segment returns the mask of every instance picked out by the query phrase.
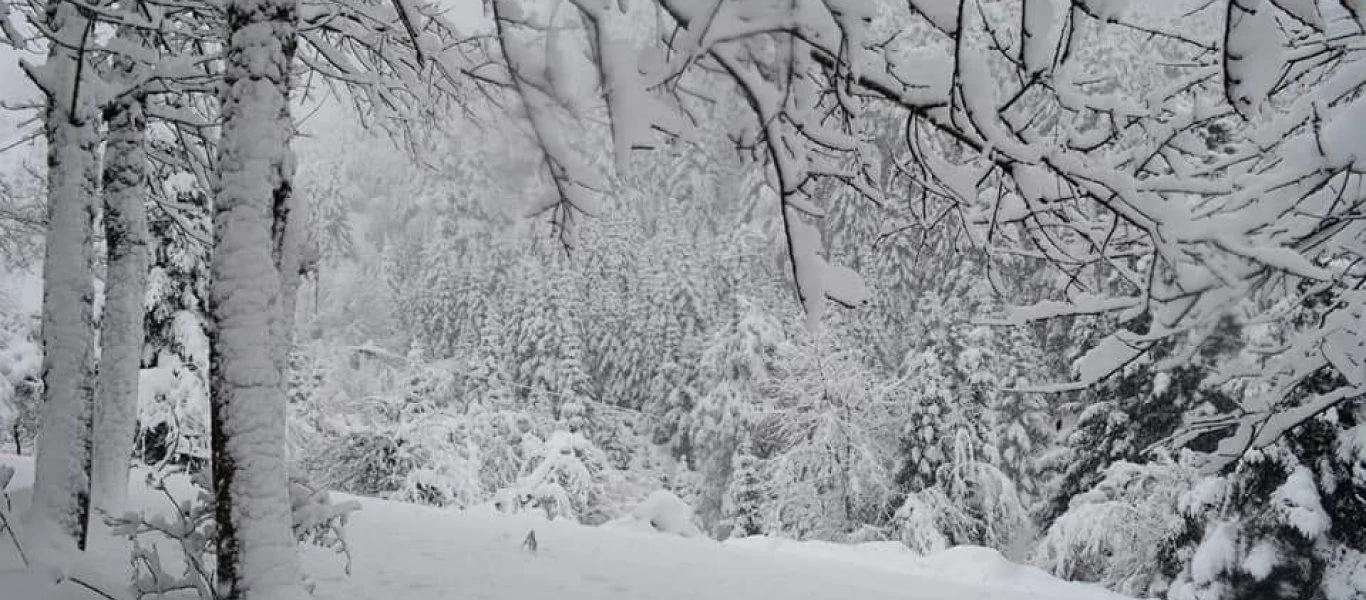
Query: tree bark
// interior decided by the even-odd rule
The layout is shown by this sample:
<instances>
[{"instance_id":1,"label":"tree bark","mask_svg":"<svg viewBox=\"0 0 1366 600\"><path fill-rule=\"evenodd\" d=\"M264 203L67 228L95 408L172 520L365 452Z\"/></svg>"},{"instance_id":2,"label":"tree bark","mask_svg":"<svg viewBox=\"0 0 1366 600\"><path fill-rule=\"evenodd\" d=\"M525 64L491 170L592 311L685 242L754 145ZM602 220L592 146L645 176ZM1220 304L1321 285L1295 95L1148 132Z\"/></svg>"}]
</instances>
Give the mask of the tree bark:
<instances>
[{"instance_id":1,"label":"tree bark","mask_svg":"<svg viewBox=\"0 0 1366 600\"><path fill-rule=\"evenodd\" d=\"M293 535L285 449L284 351L274 347L283 336L285 299L276 234L280 205L288 202L294 166L289 144L292 133L289 102L289 71L295 47L296 0L229 0L226 12L228 29L218 178L214 211L214 244L210 283L212 464L216 498L217 550L217 583L221 598L253 600L306 598L299 581L299 560Z\"/></svg>"},{"instance_id":2,"label":"tree bark","mask_svg":"<svg viewBox=\"0 0 1366 600\"><path fill-rule=\"evenodd\" d=\"M302 278L303 261L301 252L308 222L307 207L290 188L281 197L277 197L275 208L275 258L281 279L282 309L283 322L281 332L280 349L287 364L289 351L292 344L296 313L298 291Z\"/></svg>"},{"instance_id":3,"label":"tree bark","mask_svg":"<svg viewBox=\"0 0 1366 600\"><path fill-rule=\"evenodd\" d=\"M142 99L135 94L112 105L106 114L108 136L104 174L104 223L108 260L101 331L101 349L95 421L92 469L92 504L98 510L115 516L125 509L129 466L134 444L142 348L144 341L144 305L148 266L147 242L148 227L144 203L147 193L147 160L145 146L145 119Z\"/></svg>"},{"instance_id":4,"label":"tree bark","mask_svg":"<svg viewBox=\"0 0 1366 600\"><path fill-rule=\"evenodd\" d=\"M41 428L36 448L35 475L32 499L26 519L33 534L60 544L70 540L83 550L87 531L89 506L92 408L94 387L93 286L93 221L98 172L98 140L88 102L81 98L82 49L90 31L89 23L68 1L52 0L46 10L47 25L63 43L49 43L49 54L43 67L26 67L46 94L45 131L47 138L47 227L44 266L42 331L44 399Z\"/></svg>"}]
</instances>

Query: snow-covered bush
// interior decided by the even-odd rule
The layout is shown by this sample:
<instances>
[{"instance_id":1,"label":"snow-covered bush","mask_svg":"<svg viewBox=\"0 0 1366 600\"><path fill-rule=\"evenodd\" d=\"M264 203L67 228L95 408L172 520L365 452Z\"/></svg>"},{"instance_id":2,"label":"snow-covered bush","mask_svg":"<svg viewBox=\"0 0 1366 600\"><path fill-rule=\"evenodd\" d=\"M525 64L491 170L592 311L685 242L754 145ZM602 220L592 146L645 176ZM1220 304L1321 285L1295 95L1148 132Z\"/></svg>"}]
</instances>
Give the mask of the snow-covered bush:
<instances>
[{"instance_id":1,"label":"snow-covered bush","mask_svg":"<svg viewBox=\"0 0 1366 600\"><path fill-rule=\"evenodd\" d=\"M423 450L416 447L404 438L394 436L391 430L353 430L333 440L314 462L317 466L312 470L329 486L343 491L362 495L379 496L402 488L409 474L427 462L428 458Z\"/></svg>"},{"instance_id":2,"label":"snow-covered bush","mask_svg":"<svg viewBox=\"0 0 1366 600\"><path fill-rule=\"evenodd\" d=\"M612 477L613 473L604 453L593 445L580 432L554 431L545 441L532 434L526 434L523 439L523 452L527 460L517 481L509 488L499 492L499 505L502 510L515 511L534 508L543 510L548 517L576 519L587 524L599 524L607 520L601 509L606 480Z\"/></svg>"},{"instance_id":3,"label":"snow-covered bush","mask_svg":"<svg viewBox=\"0 0 1366 600\"><path fill-rule=\"evenodd\" d=\"M210 476L204 470L187 475L176 470L148 476L148 486L163 495L172 511L171 515L131 511L106 517L113 535L128 537L132 543L131 559L134 569L132 588L138 597L158 597L192 592L201 600L217 600L222 597L214 578L217 544L214 522L214 498ZM345 557L345 572L351 573L351 553L346 541L345 528L349 514L361 507L354 500L335 504L327 493L296 478L290 482L290 499L294 535L298 542L331 549ZM177 561L184 569L178 574L168 573L157 542L163 540L173 542L181 553Z\"/></svg>"},{"instance_id":4,"label":"snow-covered bush","mask_svg":"<svg viewBox=\"0 0 1366 600\"><path fill-rule=\"evenodd\" d=\"M1173 554L1179 536L1185 531L1185 522L1178 509L1178 504L1197 477L1194 469L1169 459L1142 464L1119 461L1108 468L1102 481L1089 491L1073 498L1067 511L1054 521L1034 551L1032 563L1063 579L1093 582L1127 595L1146 596L1166 587L1159 566Z\"/></svg>"},{"instance_id":5,"label":"snow-covered bush","mask_svg":"<svg viewBox=\"0 0 1366 600\"><path fill-rule=\"evenodd\" d=\"M423 462L406 473L399 488L383 495L388 498L402 501L439 506L467 507L481 500L483 495L479 475L478 448L473 446L467 435L453 427L448 428L433 423L404 432L418 450Z\"/></svg>"},{"instance_id":6,"label":"snow-covered bush","mask_svg":"<svg viewBox=\"0 0 1366 600\"><path fill-rule=\"evenodd\" d=\"M24 320L15 315L8 317L0 313L0 440L7 440L9 446L17 455L30 445L37 433L41 403L41 382L39 378L42 356L37 340L37 327L25 324Z\"/></svg>"},{"instance_id":7,"label":"snow-covered bush","mask_svg":"<svg viewBox=\"0 0 1366 600\"><path fill-rule=\"evenodd\" d=\"M344 530L350 513L360 509L361 505L357 501L334 502L327 491L311 485L301 479L296 478L290 482L290 498L293 517L293 531L298 541L308 543L315 546L332 549L346 557L345 571L350 574L352 558Z\"/></svg>"},{"instance_id":8,"label":"snow-covered bush","mask_svg":"<svg viewBox=\"0 0 1366 600\"><path fill-rule=\"evenodd\" d=\"M493 488L489 481L499 481L499 473L507 468L495 461L516 462L516 456L504 457L502 441L490 436L473 437L470 426L457 415L434 418L427 422L349 427L345 432L327 437L322 447L306 456L301 464L310 475L329 487L351 493L437 506L467 507L486 499ZM479 439L494 439L486 446L481 446Z\"/></svg>"},{"instance_id":9,"label":"snow-covered bush","mask_svg":"<svg viewBox=\"0 0 1366 600\"><path fill-rule=\"evenodd\" d=\"M1029 518L1012 481L998 468L977 456L971 436L963 429L955 435L953 457L935 471L934 484L909 494L894 516L903 543L922 554L936 552L955 545L979 545L1001 550L1010 549L1020 535L1028 533Z\"/></svg>"},{"instance_id":10,"label":"snow-covered bush","mask_svg":"<svg viewBox=\"0 0 1366 600\"><path fill-rule=\"evenodd\" d=\"M182 310L171 315L166 334L173 336L156 352L154 366L141 370L139 380L138 423L139 431L138 456L145 464L154 465L165 462L199 468L206 464L209 456L209 420L208 377L209 346L198 316L191 312Z\"/></svg>"},{"instance_id":11,"label":"snow-covered bush","mask_svg":"<svg viewBox=\"0 0 1366 600\"><path fill-rule=\"evenodd\" d=\"M439 506L466 507L485 500L492 491L511 481L520 465L519 455L511 450L524 431L515 414L485 407L481 399L466 394L470 382L456 376L463 363L453 359L428 362L416 357L403 357L366 344L338 355L318 359L329 366L308 368L319 371L317 384L298 377L292 407L296 415L293 436L299 465L324 485L348 492Z\"/></svg>"},{"instance_id":12,"label":"snow-covered bush","mask_svg":"<svg viewBox=\"0 0 1366 600\"><path fill-rule=\"evenodd\" d=\"M527 414L511 410L495 409L491 410L476 410L469 415L468 436L467 445L475 451L474 461L478 466L478 480L482 487L482 494L487 497L498 491L512 486L517 480L527 457L523 454L522 440L524 435L542 430L544 426Z\"/></svg>"},{"instance_id":13,"label":"snow-covered bush","mask_svg":"<svg viewBox=\"0 0 1366 600\"><path fill-rule=\"evenodd\" d=\"M612 521L613 525L646 531L652 531L686 537L698 537L703 535L692 508L675 494L666 490L657 490L644 499L627 515Z\"/></svg>"}]
</instances>

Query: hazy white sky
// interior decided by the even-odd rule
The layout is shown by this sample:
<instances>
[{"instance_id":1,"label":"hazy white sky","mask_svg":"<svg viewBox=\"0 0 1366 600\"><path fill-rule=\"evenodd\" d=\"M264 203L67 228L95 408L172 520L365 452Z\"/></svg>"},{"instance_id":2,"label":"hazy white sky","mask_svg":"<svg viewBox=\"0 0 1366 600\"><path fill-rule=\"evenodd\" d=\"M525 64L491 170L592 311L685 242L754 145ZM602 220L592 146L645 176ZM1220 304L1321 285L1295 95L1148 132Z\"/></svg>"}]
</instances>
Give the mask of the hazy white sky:
<instances>
[{"instance_id":1,"label":"hazy white sky","mask_svg":"<svg viewBox=\"0 0 1366 600\"><path fill-rule=\"evenodd\" d=\"M8 105L37 98L38 92L19 67L20 53L7 46L0 45L0 99ZM22 137L25 132L19 128L20 123L32 115L27 111L20 113L7 110L0 110L0 148L8 146ZM41 166L41 161L37 161L36 151L41 147L34 145L26 145L0 154L0 172L9 173L18 168L25 162L35 166ZM28 61L41 60L41 58L32 54L25 54Z\"/></svg>"}]
</instances>

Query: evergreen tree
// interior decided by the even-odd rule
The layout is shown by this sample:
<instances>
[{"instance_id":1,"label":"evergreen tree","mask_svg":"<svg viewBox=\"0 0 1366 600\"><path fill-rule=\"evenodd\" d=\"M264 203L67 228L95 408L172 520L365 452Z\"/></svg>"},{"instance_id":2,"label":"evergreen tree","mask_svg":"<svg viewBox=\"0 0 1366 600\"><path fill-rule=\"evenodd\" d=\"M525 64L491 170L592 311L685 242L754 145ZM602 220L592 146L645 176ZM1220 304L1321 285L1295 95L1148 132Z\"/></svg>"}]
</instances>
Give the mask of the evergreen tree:
<instances>
[{"instance_id":1,"label":"evergreen tree","mask_svg":"<svg viewBox=\"0 0 1366 600\"><path fill-rule=\"evenodd\" d=\"M1078 403L1084 407L1064 439L1064 450L1051 454L1044 466L1057 473L1049 483L1041 519L1045 526L1066 510L1070 498L1088 489L1100 480L1107 465L1119 461L1142 463L1149 459L1146 450L1175 433L1187 415L1213 407L1221 411L1233 405L1225 389L1205 384L1214 363L1237 347L1240 329L1234 320L1227 318L1205 337L1188 342L1195 347L1189 360L1173 364L1164 371L1157 370L1179 350L1172 342L1156 345L1112 376L1081 394ZM1148 325L1141 319L1128 325L1140 331ZM1211 450L1210 446L1197 444L1196 449Z\"/></svg>"},{"instance_id":2,"label":"evergreen tree","mask_svg":"<svg viewBox=\"0 0 1366 600\"><path fill-rule=\"evenodd\" d=\"M1366 493L1366 474L1365 411L1362 397L1351 397L1288 429L1279 440L1263 448L1242 451L1231 464L1201 481L1183 507L1188 527L1177 561L1165 574L1175 579L1170 597L1182 600L1253 598L1351 598L1366 594ZM1341 283L1311 291L1309 283L1301 285L1306 292L1289 321L1291 328L1316 327L1352 293ZM1293 389L1291 401L1296 404L1346 386L1344 375L1323 367L1308 374ZM1255 394L1262 390L1225 386L1236 393ZM1221 443L1215 453L1227 453L1227 444Z\"/></svg>"},{"instance_id":3,"label":"evergreen tree","mask_svg":"<svg viewBox=\"0 0 1366 600\"><path fill-rule=\"evenodd\" d=\"M775 496L767 483L769 477L765 471L765 461L756 456L754 445L749 435L742 435L742 440L735 454L734 471L723 501L719 537L743 537L767 533L768 520L765 516L766 507L771 506Z\"/></svg>"},{"instance_id":4,"label":"evergreen tree","mask_svg":"<svg viewBox=\"0 0 1366 600\"><path fill-rule=\"evenodd\" d=\"M698 515L707 529L715 533L719 525L723 495L731 476L734 453L739 443L739 432L748 414L771 405L775 378L782 377L778 370L789 349L789 343L780 325L754 303L742 300L741 317L727 329L715 334L701 356L702 392L689 412L680 417L678 434L671 444L702 477L702 494L696 504Z\"/></svg>"}]
</instances>

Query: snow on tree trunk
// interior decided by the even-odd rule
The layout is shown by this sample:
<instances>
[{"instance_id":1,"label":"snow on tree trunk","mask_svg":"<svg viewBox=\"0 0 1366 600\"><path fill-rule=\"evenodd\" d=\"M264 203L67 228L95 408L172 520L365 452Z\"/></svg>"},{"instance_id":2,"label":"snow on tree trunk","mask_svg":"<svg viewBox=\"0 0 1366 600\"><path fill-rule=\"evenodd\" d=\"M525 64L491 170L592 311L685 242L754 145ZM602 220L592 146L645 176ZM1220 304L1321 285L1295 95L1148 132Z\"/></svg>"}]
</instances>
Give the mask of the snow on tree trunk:
<instances>
[{"instance_id":1,"label":"snow on tree trunk","mask_svg":"<svg viewBox=\"0 0 1366 600\"><path fill-rule=\"evenodd\" d=\"M281 284L282 323L275 349L281 354L278 358L286 365L293 338L298 289L302 278L302 243L306 236L309 219L307 203L301 202L287 182L284 191L275 196L273 232L275 247L275 261L280 274Z\"/></svg>"},{"instance_id":2,"label":"snow on tree trunk","mask_svg":"<svg viewBox=\"0 0 1366 600\"><path fill-rule=\"evenodd\" d=\"M88 31L87 22L70 3L55 0L47 5L48 26L63 43L51 43L45 65L27 70L47 95L45 128L48 144L48 196L42 320L44 403L41 429L36 448L35 478L31 506L26 518L31 532L53 543L63 543L63 535L73 538L78 548L84 546L89 508L89 478L93 381L93 199L96 192L98 137L78 84L82 68L80 46Z\"/></svg>"},{"instance_id":3,"label":"snow on tree trunk","mask_svg":"<svg viewBox=\"0 0 1366 600\"><path fill-rule=\"evenodd\" d=\"M300 586L298 557L292 530L285 451L286 419L283 352L269 347L282 340L285 320L278 232L285 222L279 213L289 195L294 163L289 147L292 131L288 96L289 70L296 43L296 0L231 0L227 5L228 42L222 104L219 175L214 212L214 249L211 265L210 313L212 323L211 378L212 464L215 486L218 541L217 581L222 598L257 600L307 597Z\"/></svg>"},{"instance_id":4,"label":"snow on tree trunk","mask_svg":"<svg viewBox=\"0 0 1366 600\"><path fill-rule=\"evenodd\" d=\"M104 222L108 261L101 329L101 347L97 405L95 412L91 477L93 507L108 514L121 514L126 500L129 462L134 447L141 353L144 340L144 302L148 272L148 227L144 204L147 191L147 158L144 144L145 120L141 99L130 97L113 105L106 115L108 130L104 176Z\"/></svg>"}]
</instances>

